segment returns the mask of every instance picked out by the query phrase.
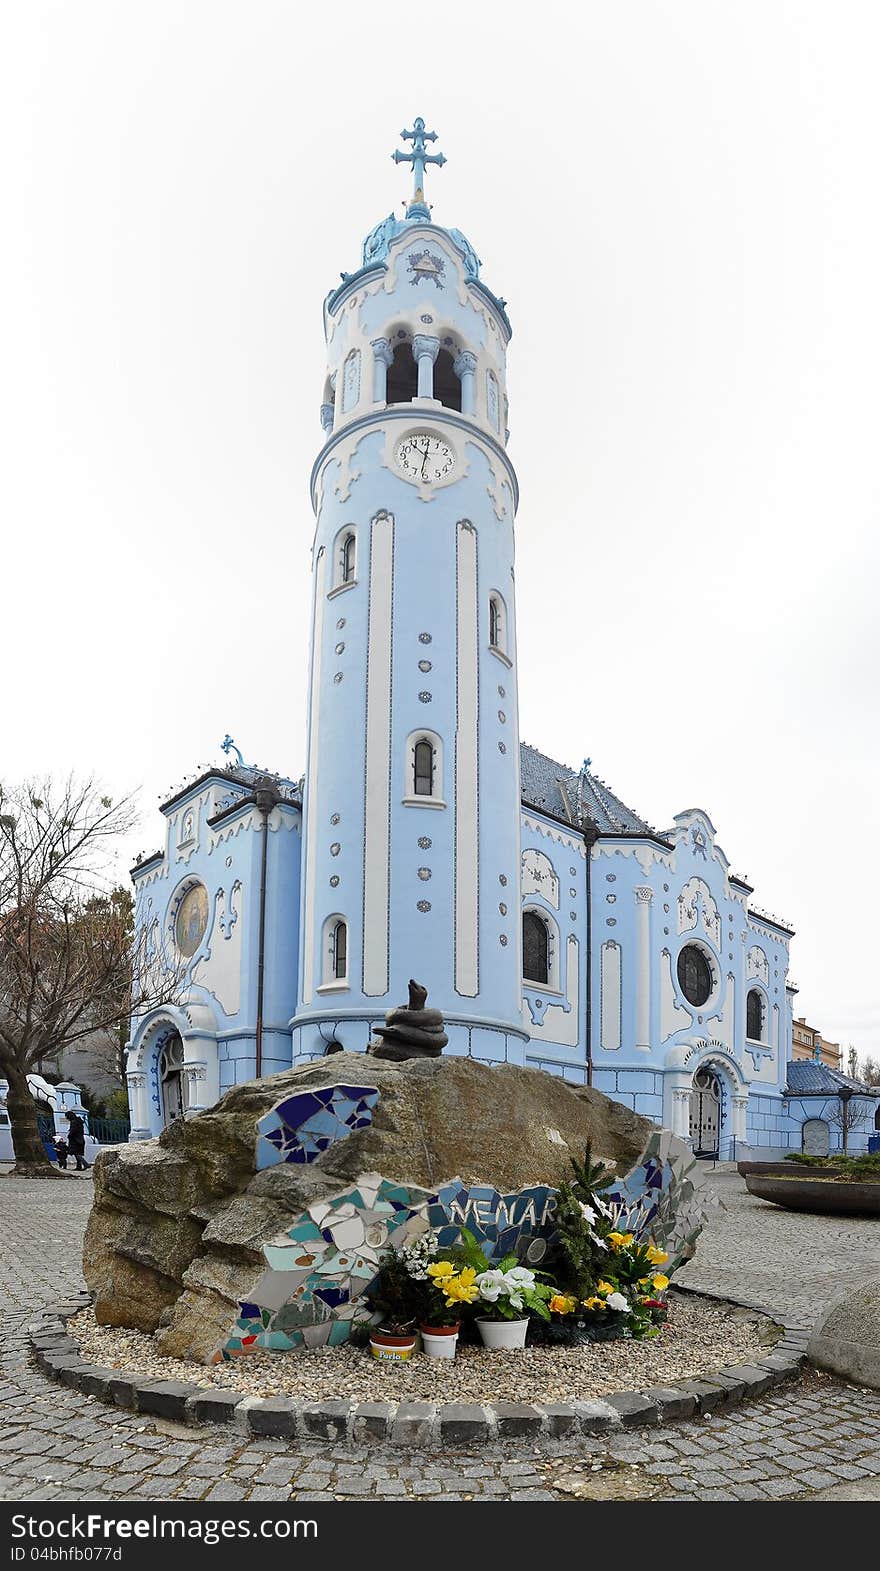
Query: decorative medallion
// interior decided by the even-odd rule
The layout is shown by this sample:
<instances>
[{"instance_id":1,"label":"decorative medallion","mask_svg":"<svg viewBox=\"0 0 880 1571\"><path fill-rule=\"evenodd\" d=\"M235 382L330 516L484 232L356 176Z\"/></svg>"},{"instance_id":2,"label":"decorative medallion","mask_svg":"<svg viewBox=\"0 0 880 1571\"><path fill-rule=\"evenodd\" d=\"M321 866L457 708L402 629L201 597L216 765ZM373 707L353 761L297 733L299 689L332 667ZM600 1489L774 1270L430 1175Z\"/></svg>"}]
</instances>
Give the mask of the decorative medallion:
<instances>
[{"instance_id":1,"label":"decorative medallion","mask_svg":"<svg viewBox=\"0 0 880 1571\"><path fill-rule=\"evenodd\" d=\"M334 875L330 876L329 882L331 887L334 888L338 887L340 880L339 875Z\"/></svg>"},{"instance_id":2,"label":"decorative medallion","mask_svg":"<svg viewBox=\"0 0 880 1571\"><path fill-rule=\"evenodd\" d=\"M505 902L499 902L499 911L502 916L507 916L508 908Z\"/></svg>"},{"instance_id":3,"label":"decorative medallion","mask_svg":"<svg viewBox=\"0 0 880 1571\"><path fill-rule=\"evenodd\" d=\"M506 747L505 742L499 741L498 746L499 751L503 754L506 753Z\"/></svg>"},{"instance_id":4,"label":"decorative medallion","mask_svg":"<svg viewBox=\"0 0 880 1571\"><path fill-rule=\"evenodd\" d=\"M499 882L502 887L506 887L508 882L507 876L502 873L499 877Z\"/></svg>"},{"instance_id":5,"label":"decorative medallion","mask_svg":"<svg viewBox=\"0 0 880 1571\"><path fill-rule=\"evenodd\" d=\"M335 654L340 655L344 652L345 646L344 642L338 642L335 647Z\"/></svg>"},{"instance_id":6,"label":"decorative medallion","mask_svg":"<svg viewBox=\"0 0 880 1571\"><path fill-rule=\"evenodd\" d=\"M429 673L432 669L432 662L428 660L423 660L418 663L418 669L423 673Z\"/></svg>"},{"instance_id":7,"label":"decorative medallion","mask_svg":"<svg viewBox=\"0 0 880 1571\"><path fill-rule=\"evenodd\" d=\"M407 264L410 275L410 282L415 285L428 280L432 281L438 289L443 289L444 285L443 280L445 273L445 260L427 248L422 251L410 253L407 260Z\"/></svg>"},{"instance_id":8,"label":"decorative medallion","mask_svg":"<svg viewBox=\"0 0 880 1571\"><path fill-rule=\"evenodd\" d=\"M606 918L606 926L613 926L617 925L616 919L612 917Z\"/></svg>"},{"instance_id":9,"label":"decorative medallion","mask_svg":"<svg viewBox=\"0 0 880 1571\"><path fill-rule=\"evenodd\" d=\"M505 697L505 689L502 685L498 685L497 691L499 696L503 698Z\"/></svg>"},{"instance_id":10,"label":"decorative medallion","mask_svg":"<svg viewBox=\"0 0 880 1571\"><path fill-rule=\"evenodd\" d=\"M419 701L424 704L430 703L432 699L431 691L423 690L418 693Z\"/></svg>"},{"instance_id":11,"label":"decorative medallion","mask_svg":"<svg viewBox=\"0 0 880 1571\"><path fill-rule=\"evenodd\" d=\"M432 844L432 838L425 836L423 836L418 839L418 845L420 849L426 850L431 848Z\"/></svg>"},{"instance_id":12,"label":"decorative medallion","mask_svg":"<svg viewBox=\"0 0 880 1571\"><path fill-rule=\"evenodd\" d=\"M178 950L184 958L191 958L199 947L206 931L209 917L209 906L207 889L201 883L188 888L181 901L175 918L174 931Z\"/></svg>"},{"instance_id":13,"label":"decorative medallion","mask_svg":"<svg viewBox=\"0 0 880 1571\"><path fill-rule=\"evenodd\" d=\"M432 875L432 870L427 867L421 867L417 870L419 879L423 881L429 881Z\"/></svg>"},{"instance_id":14,"label":"decorative medallion","mask_svg":"<svg viewBox=\"0 0 880 1571\"><path fill-rule=\"evenodd\" d=\"M338 842L334 842L330 848L330 852L333 857L337 857L340 852L341 848L341 844Z\"/></svg>"},{"instance_id":15,"label":"decorative medallion","mask_svg":"<svg viewBox=\"0 0 880 1571\"><path fill-rule=\"evenodd\" d=\"M425 913L429 912L431 909L431 902L423 899L417 902L417 908L420 912Z\"/></svg>"},{"instance_id":16,"label":"decorative medallion","mask_svg":"<svg viewBox=\"0 0 880 1571\"><path fill-rule=\"evenodd\" d=\"M333 826L337 825L340 821L340 817L339 813L333 813L330 818L330 824Z\"/></svg>"},{"instance_id":17,"label":"decorative medallion","mask_svg":"<svg viewBox=\"0 0 880 1571\"><path fill-rule=\"evenodd\" d=\"M432 641L432 635L427 632L420 632L418 636L420 644L430 644Z\"/></svg>"},{"instance_id":18,"label":"decorative medallion","mask_svg":"<svg viewBox=\"0 0 880 1571\"><path fill-rule=\"evenodd\" d=\"M502 710L498 710L498 718L499 722L503 724L506 723L506 713Z\"/></svg>"},{"instance_id":19,"label":"decorative medallion","mask_svg":"<svg viewBox=\"0 0 880 1571\"><path fill-rule=\"evenodd\" d=\"M343 672L336 672L333 679L335 685L341 684L343 677Z\"/></svg>"},{"instance_id":20,"label":"decorative medallion","mask_svg":"<svg viewBox=\"0 0 880 1571\"><path fill-rule=\"evenodd\" d=\"M346 624L346 619L343 617L338 620L336 625L338 630L342 630Z\"/></svg>"},{"instance_id":21,"label":"decorative medallion","mask_svg":"<svg viewBox=\"0 0 880 1571\"><path fill-rule=\"evenodd\" d=\"M499 936L499 942L502 947L506 947L508 944L508 939L506 935L503 934Z\"/></svg>"}]
</instances>

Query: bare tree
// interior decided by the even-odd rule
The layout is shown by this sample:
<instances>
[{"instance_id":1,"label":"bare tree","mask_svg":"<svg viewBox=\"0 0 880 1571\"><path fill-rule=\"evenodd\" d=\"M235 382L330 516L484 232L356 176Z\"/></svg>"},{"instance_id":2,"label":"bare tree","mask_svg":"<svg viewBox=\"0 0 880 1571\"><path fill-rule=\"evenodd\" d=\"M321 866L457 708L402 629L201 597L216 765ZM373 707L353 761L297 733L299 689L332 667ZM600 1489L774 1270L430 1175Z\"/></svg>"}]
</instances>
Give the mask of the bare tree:
<instances>
[{"instance_id":1,"label":"bare tree","mask_svg":"<svg viewBox=\"0 0 880 1571\"><path fill-rule=\"evenodd\" d=\"M133 944L132 909L128 891L115 889L107 874L114 853L136 819L130 797L114 803L92 780L78 781L72 777L62 784L29 782L10 791L0 785L0 1071L9 1083L7 1103L18 1175L47 1176L55 1174L43 1148L27 1077L42 1059L52 1057L96 1031L118 1029L131 1016L133 999L138 1013L180 996L181 972L157 952L155 935L143 934L137 946Z\"/></svg>"},{"instance_id":2,"label":"bare tree","mask_svg":"<svg viewBox=\"0 0 880 1571\"><path fill-rule=\"evenodd\" d=\"M865 1084L873 1088L880 1088L880 1064L872 1056L868 1055L863 1062L861 1077Z\"/></svg>"},{"instance_id":3,"label":"bare tree","mask_svg":"<svg viewBox=\"0 0 880 1571\"><path fill-rule=\"evenodd\" d=\"M864 1126L871 1112L871 1106L865 1101L860 1101L854 1092L841 1091L837 1100L828 1107L825 1115L829 1123L842 1133L842 1149L845 1154L848 1150L849 1136L850 1132Z\"/></svg>"}]
</instances>

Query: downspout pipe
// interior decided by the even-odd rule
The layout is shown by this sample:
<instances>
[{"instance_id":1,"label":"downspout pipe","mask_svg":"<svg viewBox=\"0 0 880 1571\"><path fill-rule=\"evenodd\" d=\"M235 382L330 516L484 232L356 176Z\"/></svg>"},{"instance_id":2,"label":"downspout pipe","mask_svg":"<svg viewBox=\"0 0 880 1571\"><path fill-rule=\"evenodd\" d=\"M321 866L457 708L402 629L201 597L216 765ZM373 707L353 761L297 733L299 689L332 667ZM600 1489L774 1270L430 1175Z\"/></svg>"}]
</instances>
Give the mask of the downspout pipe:
<instances>
[{"instance_id":1,"label":"downspout pipe","mask_svg":"<svg viewBox=\"0 0 880 1571\"><path fill-rule=\"evenodd\" d=\"M586 848L586 1047L586 1060L587 1086L593 1086L592 983L592 849L601 835L598 826L591 818L585 818L583 825L583 835Z\"/></svg>"},{"instance_id":2,"label":"downspout pipe","mask_svg":"<svg viewBox=\"0 0 880 1571\"><path fill-rule=\"evenodd\" d=\"M254 800L262 820L262 831L258 949L257 974L257 1000L255 1042L255 1079L262 1076L262 1042L265 956L265 928L267 877L268 819L273 809L281 800L281 793L275 781L269 776L258 776L254 783L253 792Z\"/></svg>"}]
</instances>

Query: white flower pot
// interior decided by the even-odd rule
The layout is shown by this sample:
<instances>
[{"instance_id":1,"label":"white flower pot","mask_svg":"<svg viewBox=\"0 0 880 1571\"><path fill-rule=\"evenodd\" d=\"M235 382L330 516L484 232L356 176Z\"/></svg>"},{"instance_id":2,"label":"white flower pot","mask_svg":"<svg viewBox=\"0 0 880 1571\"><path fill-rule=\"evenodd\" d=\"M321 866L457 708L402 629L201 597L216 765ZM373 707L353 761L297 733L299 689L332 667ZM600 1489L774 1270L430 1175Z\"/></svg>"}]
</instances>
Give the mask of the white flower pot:
<instances>
[{"instance_id":1,"label":"white flower pot","mask_svg":"<svg viewBox=\"0 0 880 1571\"><path fill-rule=\"evenodd\" d=\"M485 1348L492 1350L512 1350L524 1348L529 1322L528 1318L513 1320L493 1320L478 1318L477 1323Z\"/></svg>"},{"instance_id":2,"label":"white flower pot","mask_svg":"<svg viewBox=\"0 0 880 1571\"><path fill-rule=\"evenodd\" d=\"M424 1352L427 1357L438 1359L454 1359L456 1352L458 1337L457 1328L453 1334L448 1333L434 1334L422 1328L421 1333Z\"/></svg>"}]
</instances>

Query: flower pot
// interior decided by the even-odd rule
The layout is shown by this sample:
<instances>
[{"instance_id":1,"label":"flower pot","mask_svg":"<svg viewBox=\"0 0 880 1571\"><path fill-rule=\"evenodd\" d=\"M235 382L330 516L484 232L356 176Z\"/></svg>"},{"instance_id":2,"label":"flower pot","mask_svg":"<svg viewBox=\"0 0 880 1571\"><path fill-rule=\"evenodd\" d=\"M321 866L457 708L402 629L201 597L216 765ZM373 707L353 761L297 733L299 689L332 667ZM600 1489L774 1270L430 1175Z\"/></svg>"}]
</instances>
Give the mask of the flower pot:
<instances>
[{"instance_id":1,"label":"flower pot","mask_svg":"<svg viewBox=\"0 0 880 1571\"><path fill-rule=\"evenodd\" d=\"M524 1348L529 1324L528 1318L513 1320L494 1320L477 1318L477 1323L485 1347L490 1350L511 1350Z\"/></svg>"},{"instance_id":2,"label":"flower pot","mask_svg":"<svg viewBox=\"0 0 880 1571\"><path fill-rule=\"evenodd\" d=\"M452 1326L420 1326L423 1348L426 1356L430 1358L451 1359L455 1357L460 1326L460 1322Z\"/></svg>"},{"instance_id":3,"label":"flower pot","mask_svg":"<svg viewBox=\"0 0 880 1571\"><path fill-rule=\"evenodd\" d=\"M415 1334L396 1334L379 1330L372 1330L370 1336L370 1346L373 1358L395 1361L405 1361L410 1359L416 1344Z\"/></svg>"}]
</instances>

